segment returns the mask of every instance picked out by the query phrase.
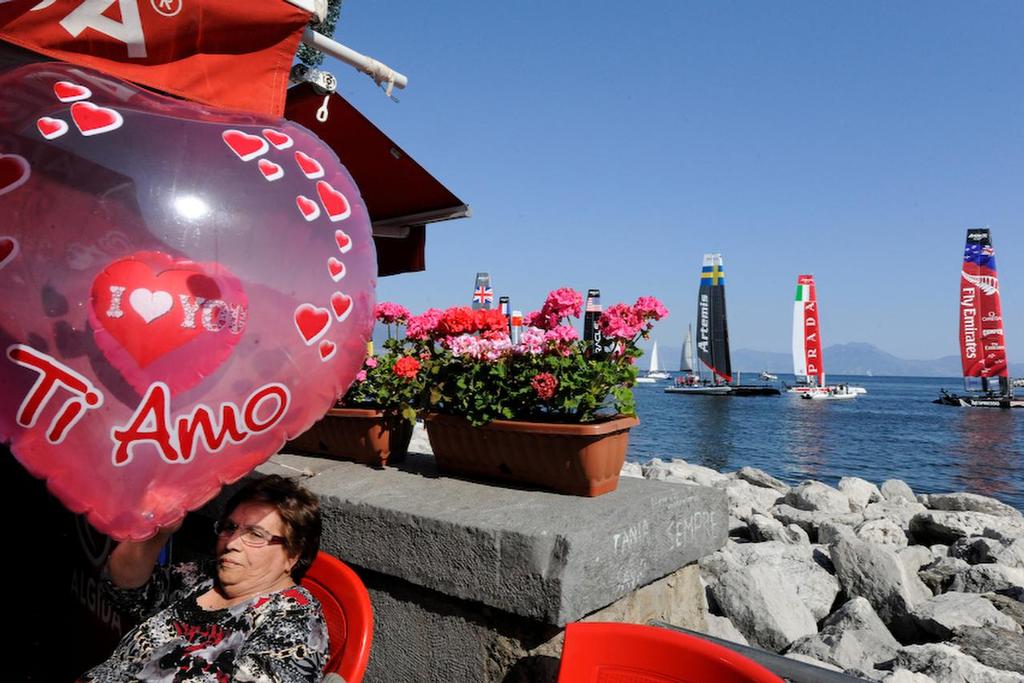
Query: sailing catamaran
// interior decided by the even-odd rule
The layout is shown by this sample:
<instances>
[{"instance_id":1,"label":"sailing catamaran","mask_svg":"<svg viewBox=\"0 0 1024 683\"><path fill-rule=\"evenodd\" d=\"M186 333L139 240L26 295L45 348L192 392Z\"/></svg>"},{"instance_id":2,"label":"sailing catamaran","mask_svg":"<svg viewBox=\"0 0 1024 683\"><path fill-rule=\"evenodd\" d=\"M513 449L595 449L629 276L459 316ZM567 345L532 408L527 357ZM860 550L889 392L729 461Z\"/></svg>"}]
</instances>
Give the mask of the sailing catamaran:
<instances>
[{"instance_id":1,"label":"sailing catamaran","mask_svg":"<svg viewBox=\"0 0 1024 683\"><path fill-rule=\"evenodd\" d=\"M725 395L730 396L779 395L779 390L771 386L733 384L726 318L724 275L722 256L716 253L704 255L698 298L698 332L697 339L698 359L711 373L710 379L688 374L678 378L675 385L664 389L666 393L694 395Z\"/></svg>"},{"instance_id":2,"label":"sailing catamaran","mask_svg":"<svg viewBox=\"0 0 1024 683\"><path fill-rule=\"evenodd\" d=\"M854 387L846 384L831 386L826 384L822 353L822 345L816 288L812 274L798 275L794 305L792 347L794 369L797 385L787 388L788 392L801 394L806 398L825 400L848 399L867 392L861 387Z\"/></svg>"},{"instance_id":3,"label":"sailing catamaran","mask_svg":"<svg viewBox=\"0 0 1024 683\"><path fill-rule=\"evenodd\" d=\"M965 394L956 394L943 390L935 403L966 407L986 407L1009 408L1024 407L1024 400L1014 398L1013 387L1009 380L997 269L989 228L975 228L967 230L960 285L960 345ZM980 389L970 383L970 378L980 378Z\"/></svg>"}]
</instances>

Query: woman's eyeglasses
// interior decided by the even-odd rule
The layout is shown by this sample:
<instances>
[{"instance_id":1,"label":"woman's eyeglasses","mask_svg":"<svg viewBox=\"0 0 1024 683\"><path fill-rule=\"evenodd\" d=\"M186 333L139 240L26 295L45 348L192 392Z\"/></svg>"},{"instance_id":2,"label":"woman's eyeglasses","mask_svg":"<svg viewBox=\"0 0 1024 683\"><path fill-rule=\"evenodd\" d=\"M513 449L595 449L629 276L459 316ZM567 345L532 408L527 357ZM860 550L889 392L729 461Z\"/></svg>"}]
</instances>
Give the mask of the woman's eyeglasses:
<instances>
[{"instance_id":1,"label":"woman's eyeglasses","mask_svg":"<svg viewBox=\"0 0 1024 683\"><path fill-rule=\"evenodd\" d=\"M261 547L269 545L287 545L287 538L272 534L268 531L260 527L251 525L241 526L229 519L214 522L214 531L220 537L229 539L234 537L237 533L244 544L251 547Z\"/></svg>"}]
</instances>

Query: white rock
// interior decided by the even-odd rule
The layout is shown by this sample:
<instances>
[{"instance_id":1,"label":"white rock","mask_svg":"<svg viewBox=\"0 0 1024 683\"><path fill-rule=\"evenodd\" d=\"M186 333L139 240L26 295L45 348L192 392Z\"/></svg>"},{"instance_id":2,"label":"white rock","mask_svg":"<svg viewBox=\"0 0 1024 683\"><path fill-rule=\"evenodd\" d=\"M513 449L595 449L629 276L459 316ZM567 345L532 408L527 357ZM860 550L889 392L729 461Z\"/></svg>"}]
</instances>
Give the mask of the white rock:
<instances>
[{"instance_id":1,"label":"white rock","mask_svg":"<svg viewBox=\"0 0 1024 683\"><path fill-rule=\"evenodd\" d=\"M1016 588L1024 591L1024 570L997 564L979 564L971 567L965 571L956 575L950 585L950 590L972 593L1001 592Z\"/></svg>"},{"instance_id":2,"label":"white rock","mask_svg":"<svg viewBox=\"0 0 1024 683\"><path fill-rule=\"evenodd\" d=\"M907 537L900 525L888 518L880 518L868 520L856 527L855 532L857 537L864 541L899 547L905 547L909 544Z\"/></svg>"},{"instance_id":3,"label":"white rock","mask_svg":"<svg viewBox=\"0 0 1024 683\"><path fill-rule=\"evenodd\" d=\"M910 522L910 532L918 543L930 543L934 542L951 543L960 538L978 536L1001 539L1010 542L1024 536L1024 521L1008 517L999 517L984 513L971 511L950 511L930 510L915 515Z\"/></svg>"},{"instance_id":4,"label":"white rock","mask_svg":"<svg viewBox=\"0 0 1024 683\"><path fill-rule=\"evenodd\" d=\"M1003 628L1021 634L1021 626L1011 618L1001 613L987 600L979 595L959 592L948 592L934 597L915 607L908 620L924 632L943 640L951 638L960 627L966 626Z\"/></svg>"},{"instance_id":5,"label":"white rock","mask_svg":"<svg viewBox=\"0 0 1024 683\"><path fill-rule=\"evenodd\" d=\"M898 499L901 499L911 503L918 503L911 488L904 481L896 479L885 480L880 488L880 492L883 498L890 501Z\"/></svg>"},{"instance_id":6,"label":"white rock","mask_svg":"<svg viewBox=\"0 0 1024 683\"><path fill-rule=\"evenodd\" d=\"M897 668L902 668L929 676L939 683L1024 683L1024 675L997 670L983 665L973 658L948 645L938 644L904 646L897 655L894 663Z\"/></svg>"},{"instance_id":7,"label":"white rock","mask_svg":"<svg viewBox=\"0 0 1024 683\"><path fill-rule=\"evenodd\" d=\"M718 638L743 645L749 645L748 641L732 623L727 617L719 616L711 614L706 614L705 617L707 627L705 632L709 635Z\"/></svg>"},{"instance_id":8,"label":"white rock","mask_svg":"<svg viewBox=\"0 0 1024 683\"><path fill-rule=\"evenodd\" d=\"M740 564L751 566L767 566L777 569L783 580L799 597L815 619L821 619L828 615L839 591L839 584L832 572L831 562L821 546L793 545L775 541L761 543L737 544L730 549L731 556Z\"/></svg>"},{"instance_id":9,"label":"white rock","mask_svg":"<svg viewBox=\"0 0 1024 683\"><path fill-rule=\"evenodd\" d=\"M768 515L771 508L781 498L781 494L774 489L754 486L746 481L738 480L728 480L715 486L724 490L728 500L730 514L747 521L754 514Z\"/></svg>"},{"instance_id":10,"label":"white rock","mask_svg":"<svg viewBox=\"0 0 1024 683\"><path fill-rule=\"evenodd\" d=\"M948 550L951 556L958 557L971 564L997 563L1016 568L1024 569L1024 539L1017 539L1009 543L996 539L981 537L958 539Z\"/></svg>"},{"instance_id":11,"label":"white rock","mask_svg":"<svg viewBox=\"0 0 1024 683\"><path fill-rule=\"evenodd\" d=\"M898 524L904 531L908 531L911 520L916 514L927 511L923 505L900 498L885 500L869 504L863 511L865 520L887 518Z\"/></svg>"},{"instance_id":12,"label":"white rock","mask_svg":"<svg viewBox=\"0 0 1024 683\"><path fill-rule=\"evenodd\" d=\"M620 476L639 478L643 478L643 471L640 463L627 461L623 465L620 471Z\"/></svg>"},{"instance_id":13,"label":"white rock","mask_svg":"<svg viewBox=\"0 0 1024 683\"><path fill-rule=\"evenodd\" d=\"M838 483L837 488L848 497L853 508L859 510L863 510L869 503L873 503L882 500L881 493L876 485L861 478L857 477L842 477Z\"/></svg>"},{"instance_id":14,"label":"white rock","mask_svg":"<svg viewBox=\"0 0 1024 683\"><path fill-rule=\"evenodd\" d=\"M849 597L866 597L884 622L890 627L919 604L930 598L932 593L917 575L908 571L894 550L890 547L840 537L830 545L829 550L841 587Z\"/></svg>"},{"instance_id":15,"label":"white rock","mask_svg":"<svg viewBox=\"0 0 1024 683\"><path fill-rule=\"evenodd\" d=\"M933 561L931 553L925 546L910 546L897 549L897 554L909 573L917 574L920 569Z\"/></svg>"},{"instance_id":16,"label":"white rock","mask_svg":"<svg viewBox=\"0 0 1024 683\"><path fill-rule=\"evenodd\" d=\"M787 504L779 504L771 507L770 514L784 524L796 524L805 530L812 542L818 540L818 530L821 524L828 522L846 524L852 527L857 525L864 521L862 514L858 512L832 513L802 510Z\"/></svg>"},{"instance_id":17,"label":"white rock","mask_svg":"<svg viewBox=\"0 0 1024 683\"><path fill-rule=\"evenodd\" d=\"M818 543L827 546L834 542L837 538L844 537L850 539L857 539L854 527L849 524L828 520L821 522L818 528Z\"/></svg>"},{"instance_id":18,"label":"white rock","mask_svg":"<svg viewBox=\"0 0 1024 683\"><path fill-rule=\"evenodd\" d=\"M784 498L784 503L801 510L816 512L847 513L852 511L850 500L844 493L821 482L808 480L803 482L789 491Z\"/></svg>"},{"instance_id":19,"label":"white rock","mask_svg":"<svg viewBox=\"0 0 1024 683\"><path fill-rule=\"evenodd\" d=\"M692 464L680 459L674 459L668 462L656 458L643 467L644 478L680 483L692 483L704 486L712 486L717 482L723 483L729 481L729 477L710 468Z\"/></svg>"},{"instance_id":20,"label":"white rock","mask_svg":"<svg viewBox=\"0 0 1024 683\"><path fill-rule=\"evenodd\" d=\"M815 620L794 591L782 578L776 569L766 566L749 566L728 571L718 577L718 581L709 585L715 601L723 612L752 645L776 652L781 651L798 638L815 633L817 629Z\"/></svg>"},{"instance_id":21,"label":"white rock","mask_svg":"<svg viewBox=\"0 0 1024 683\"><path fill-rule=\"evenodd\" d=\"M784 525L779 521L765 515L753 514L748 523L751 540L756 542L775 541L790 544L810 544L807 533L800 527L794 524Z\"/></svg>"},{"instance_id":22,"label":"white rock","mask_svg":"<svg viewBox=\"0 0 1024 683\"><path fill-rule=\"evenodd\" d=\"M936 510L955 511L969 511L980 512L996 516L1001 516L1021 519L1024 515L1015 508L994 498L966 492L935 494L928 495L928 507Z\"/></svg>"},{"instance_id":23,"label":"white rock","mask_svg":"<svg viewBox=\"0 0 1024 683\"><path fill-rule=\"evenodd\" d=\"M840 667L845 670L853 669L863 671L873 669L877 664L891 660L896 654L900 646L865 598L853 598L825 620L819 633L797 640L788 651L802 653Z\"/></svg>"},{"instance_id":24,"label":"white rock","mask_svg":"<svg viewBox=\"0 0 1024 683\"><path fill-rule=\"evenodd\" d=\"M780 480L759 469L747 466L742 468L734 474L736 478L746 481L755 486L766 488L771 488L783 494L787 493L791 488Z\"/></svg>"},{"instance_id":25,"label":"white rock","mask_svg":"<svg viewBox=\"0 0 1024 683\"><path fill-rule=\"evenodd\" d=\"M918 575L922 580L932 591L936 595L945 592L950 586L955 576L968 570L970 566L964 561L955 557L944 556L934 560L919 570Z\"/></svg>"}]
</instances>

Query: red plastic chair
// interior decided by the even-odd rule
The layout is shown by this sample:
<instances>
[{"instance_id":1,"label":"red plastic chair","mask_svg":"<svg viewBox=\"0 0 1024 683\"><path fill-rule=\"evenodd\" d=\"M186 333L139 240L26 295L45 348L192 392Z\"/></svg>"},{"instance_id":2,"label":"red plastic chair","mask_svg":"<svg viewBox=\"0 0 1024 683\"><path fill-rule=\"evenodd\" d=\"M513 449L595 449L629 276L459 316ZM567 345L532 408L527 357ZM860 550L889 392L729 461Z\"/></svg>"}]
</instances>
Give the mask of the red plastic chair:
<instances>
[{"instance_id":1,"label":"red plastic chair","mask_svg":"<svg viewBox=\"0 0 1024 683\"><path fill-rule=\"evenodd\" d=\"M567 624L557 683L783 683L782 679L758 664L726 648L695 637L661 628L636 624L591 622Z\"/></svg>"},{"instance_id":2,"label":"red plastic chair","mask_svg":"<svg viewBox=\"0 0 1024 683\"><path fill-rule=\"evenodd\" d=\"M346 683L360 683L367 667L371 648L373 632L373 611L369 595L363 583L354 571L339 559L321 551L300 583L311 592L321 604L330 639L329 660L324 673L336 673L345 679Z\"/></svg>"}]
</instances>

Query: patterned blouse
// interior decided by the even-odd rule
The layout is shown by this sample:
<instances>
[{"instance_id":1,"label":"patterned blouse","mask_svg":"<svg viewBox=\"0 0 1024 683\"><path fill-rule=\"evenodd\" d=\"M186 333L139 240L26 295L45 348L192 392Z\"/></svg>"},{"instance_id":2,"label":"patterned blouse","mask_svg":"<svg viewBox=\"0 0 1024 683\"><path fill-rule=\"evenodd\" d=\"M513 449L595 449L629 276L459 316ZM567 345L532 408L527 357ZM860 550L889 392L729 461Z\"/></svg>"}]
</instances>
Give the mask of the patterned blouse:
<instances>
[{"instance_id":1,"label":"patterned blouse","mask_svg":"<svg viewBox=\"0 0 1024 683\"><path fill-rule=\"evenodd\" d=\"M319 604L305 588L296 587L259 597L235 606L218 610L203 610L196 600L213 586L214 566L183 562L163 572L157 571L145 586L135 589L118 589L107 579L106 590L117 609L140 618L151 615L123 638L109 659L86 673L80 680L87 683L116 683L141 681L167 683L225 683L229 682L278 683L317 682L321 680L328 653L328 635Z\"/></svg>"}]
</instances>

